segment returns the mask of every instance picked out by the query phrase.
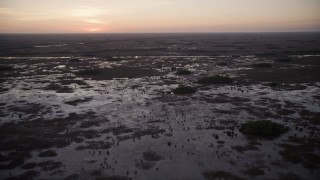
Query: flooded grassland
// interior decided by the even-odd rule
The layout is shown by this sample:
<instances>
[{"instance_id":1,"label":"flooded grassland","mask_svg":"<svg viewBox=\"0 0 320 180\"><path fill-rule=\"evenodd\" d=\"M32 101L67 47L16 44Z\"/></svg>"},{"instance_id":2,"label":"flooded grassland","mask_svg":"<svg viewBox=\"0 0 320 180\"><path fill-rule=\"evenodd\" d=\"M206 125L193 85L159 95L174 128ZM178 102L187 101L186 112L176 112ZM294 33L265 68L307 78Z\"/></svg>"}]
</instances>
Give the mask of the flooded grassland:
<instances>
[{"instance_id":1,"label":"flooded grassland","mask_svg":"<svg viewBox=\"0 0 320 180\"><path fill-rule=\"evenodd\" d=\"M316 179L320 174L320 143L319 138L320 118L320 65L319 56L292 55L285 58L237 55L217 56L167 56L75 57L1 57L0 118L0 179L210 179ZM263 130L250 129L245 123L258 120L268 120L281 125L282 130L278 134L270 125L262 124Z\"/></svg>"}]
</instances>

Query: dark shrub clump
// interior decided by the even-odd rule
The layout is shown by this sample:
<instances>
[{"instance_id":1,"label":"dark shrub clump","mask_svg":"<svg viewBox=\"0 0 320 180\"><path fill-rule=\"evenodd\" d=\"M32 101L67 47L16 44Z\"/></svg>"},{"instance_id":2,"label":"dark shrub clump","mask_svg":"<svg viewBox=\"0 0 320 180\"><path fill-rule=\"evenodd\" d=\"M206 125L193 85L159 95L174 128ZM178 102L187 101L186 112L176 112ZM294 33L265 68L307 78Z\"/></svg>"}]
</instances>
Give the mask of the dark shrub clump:
<instances>
[{"instance_id":1,"label":"dark shrub clump","mask_svg":"<svg viewBox=\"0 0 320 180\"><path fill-rule=\"evenodd\" d=\"M78 75L79 73L79 75L88 76L97 75L103 72L99 69L86 69L88 70L83 70L79 71Z\"/></svg>"},{"instance_id":2,"label":"dark shrub clump","mask_svg":"<svg viewBox=\"0 0 320 180\"><path fill-rule=\"evenodd\" d=\"M12 71L14 69L13 66L4 65L0 65L0 72L3 71Z\"/></svg>"},{"instance_id":3,"label":"dark shrub clump","mask_svg":"<svg viewBox=\"0 0 320 180\"><path fill-rule=\"evenodd\" d=\"M163 159L164 158L156 153L157 152L151 151L147 151L143 153L143 156L144 160L151 161L159 161Z\"/></svg>"},{"instance_id":4,"label":"dark shrub clump","mask_svg":"<svg viewBox=\"0 0 320 180\"><path fill-rule=\"evenodd\" d=\"M188 86L181 86L173 90L173 93L176 94L191 94L196 92L196 89L192 87Z\"/></svg>"},{"instance_id":5,"label":"dark shrub clump","mask_svg":"<svg viewBox=\"0 0 320 180\"><path fill-rule=\"evenodd\" d=\"M256 63L258 64L253 64L253 67L258 68L271 68L272 66L272 64L270 63Z\"/></svg>"},{"instance_id":6,"label":"dark shrub clump","mask_svg":"<svg viewBox=\"0 0 320 180\"><path fill-rule=\"evenodd\" d=\"M243 178L236 176L228 172L222 171L207 171L202 173L205 178L209 180L216 180L220 179L231 180L243 180Z\"/></svg>"},{"instance_id":7,"label":"dark shrub clump","mask_svg":"<svg viewBox=\"0 0 320 180\"><path fill-rule=\"evenodd\" d=\"M193 73L190 71L185 69L181 69L177 71L176 74L177 75L190 75Z\"/></svg>"},{"instance_id":8,"label":"dark shrub clump","mask_svg":"<svg viewBox=\"0 0 320 180\"><path fill-rule=\"evenodd\" d=\"M53 150L46 150L48 151L44 151L40 153L39 152L39 157L52 157L57 156L56 152Z\"/></svg>"},{"instance_id":9,"label":"dark shrub clump","mask_svg":"<svg viewBox=\"0 0 320 180\"><path fill-rule=\"evenodd\" d=\"M203 84L225 84L232 83L233 81L230 77L217 75L217 76L204 77L198 80L198 83Z\"/></svg>"},{"instance_id":10,"label":"dark shrub clump","mask_svg":"<svg viewBox=\"0 0 320 180\"><path fill-rule=\"evenodd\" d=\"M282 57L275 60L278 62L285 62L283 63L288 62L292 62L292 59L288 57Z\"/></svg>"},{"instance_id":11,"label":"dark shrub clump","mask_svg":"<svg viewBox=\"0 0 320 180\"><path fill-rule=\"evenodd\" d=\"M289 129L283 125L267 120L258 120L256 121L249 121L241 125L240 132L246 135L261 136L261 137L272 138L276 137L284 133Z\"/></svg>"},{"instance_id":12,"label":"dark shrub clump","mask_svg":"<svg viewBox=\"0 0 320 180\"><path fill-rule=\"evenodd\" d=\"M280 84L276 82L272 82L270 83L266 83L267 86L274 87L276 87Z\"/></svg>"},{"instance_id":13,"label":"dark shrub clump","mask_svg":"<svg viewBox=\"0 0 320 180\"><path fill-rule=\"evenodd\" d=\"M220 62L216 64L219 66L225 66L229 65L225 62Z\"/></svg>"}]
</instances>

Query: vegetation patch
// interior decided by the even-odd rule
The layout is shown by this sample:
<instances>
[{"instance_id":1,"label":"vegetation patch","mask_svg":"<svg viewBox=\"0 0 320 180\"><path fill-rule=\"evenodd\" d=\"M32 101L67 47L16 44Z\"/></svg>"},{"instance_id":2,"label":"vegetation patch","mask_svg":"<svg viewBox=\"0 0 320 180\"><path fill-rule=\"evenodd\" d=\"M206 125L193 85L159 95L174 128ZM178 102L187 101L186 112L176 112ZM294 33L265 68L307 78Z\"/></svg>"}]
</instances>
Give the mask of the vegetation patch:
<instances>
[{"instance_id":1,"label":"vegetation patch","mask_svg":"<svg viewBox=\"0 0 320 180\"><path fill-rule=\"evenodd\" d=\"M28 163L22 166L22 169L32 169L36 167L37 165L37 163L31 162L29 163Z\"/></svg>"},{"instance_id":2,"label":"vegetation patch","mask_svg":"<svg viewBox=\"0 0 320 180\"><path fill-rule=\"evenodd\" d=\"M286 174L281 174L279 178L279 179L284 180L302 180L302 178L301 178L297 175L293 173L290 173Z\"/></svg>"},{"instance_id":3,"label":"vegetation patch","mask_svg":"<svg viewBox=\"0 0 320 180\"><path fill-rule=\"evenodd\" d=\"M97 177L96 180L127 180L130 178L123 176L100 176L102 177Z\"/></svg>"},{"instance_id":4,"label":"vegetation patch","mask_svg":"<svg viewBox=\"0 0 320 180\"><path fill-rule=\"evenodd\" d=\"M258 176L264 175L265 174L263 170L257 167L254 167L250 168L243 172L243 173L253 177Z\"/></svg>"},{"instance_id":5,"label":"vegetation patch","mask_svg":"<svg viewBox=\"0 0 320 180\"><path fill-rule=\"evenodd\" d=\"M201 84L225 84L232 83L233 81L230 77L226 76L215 75L217 76L204 77L198 80L198 83Z\"/></svg>"},{"instance_id":6,"label":"vegetation patch","mask_svg":"<svg viewBox=\"0 0 320 180\"><path fill-rule=\"evenodd\" d=\"M267 120L258 120L256 121L249 121L241 125L240 132L246 135L258 136L268 138L274 138L278 136L279 136L289 130L288 129L288 128L283 125Z\"/></svg>"},{"instance_id":7,"label":"vegetation patch","mask_svg":"<svg viewBox=\"0 0 320 180\"><path fill-rule=\"evenodd\" d=\"M179 69L176 73L176 75L190 75L193 73L191 71L184 69Z\"/></svg>"},{"instance_id":8,"label":"vegetation patch","mask_svg":"<svg viewBox=\"0 0 320 180\"><path fill-rule=\"evenodd\" d=\"M313 96L315 99L320 100L320 95L316 95L318 96Z\"/></svg>"},{"instance_id":9,"label":"vegetation patch","mask_svg":"<svg viewBox=\"0 0 320 180\"><path fill-rule=\"evenodd\" d=\"M97 127L101 125L99 124L103 122L100 120L88 120L86 121L81 122L80 127L81 128L87 128L95 126Z\"/></svg>"},{"instance_id":10,"label":"vegetation patch","mask_svg":"<svg viewBox=\"0 0 320 180\"><path fill-rule=\"evenodd\" d=\"M1 164L0 166L0 170L7 169L14 169L16 167L23 165L25 161L25 159L27 159L31 157L31 154L29 152L21 151L15 151L17 152L13 152L9 153L8 157L6 159L7 162L9 158L10 160L10 162L6 164Z\"/></svg>"},{"instance_id":11,"label":"vegetation patch","mask_svg":"<svg viewBox=\"0 0 320 180\"><path fill-rule=\"evenodd\" d=\"M76 58L73 58L68 61L70 63L76 63L80 62L80 60Z\"/></svg>"},{"instance_id":12,"label":"vegetation patch","mask_svg":"<svg viewBox=\"0 0 320 180\"><path fill-rule=\"evenodd\" d=\"M172 93L177 94L192 94L196 92L196 88L194 88L190 86L180 86L172 91L174 92Z\"/></svg>"},{"instance_id":13,"label":"vegetation patch","mask_svg":"<svg viewBox=\"0 0 320 180\"><path fill-rule=\"evenodd\" d=\"M228 180L244 180L243 178L236 176L228 172L222 171L207 171L202 173L205 178L209 180L219 180L223 179Z\"/></svg>"},{"instance_id":14,"label":"vegetation patch","mask_svg":"<svg viewBox=\"0 0 320 180\"><path fill-rule=\"evenodd\" d=\"M31 114L35 114L39 113L43 108L44 110L44 106L39 104L27 103L28 104L16 105L9 107L9 110L12 111L18 112L20 113Z\"/></svg>"},{"instance_id":15,"label":"vegetation patch","mask_svg":"<svg viewBox=\"0 0 320 180\"><path fill-rule=\"evenodd\" d=\"M52 157L57 156L57 153L53 150L47 150L39 153L39 157Z\"/></svg>"},{"instance_id":16,"label":"vegetation patch","mask_svg":"<svg viewBox=\"0 0 320 180\"><path fill-rule=\"evenodd\" d=\"M271 68L272 66L272 64L270 63L258 63L251 65L256 68Z\"/></svg>"},{"instance_id":17,"label":"vegetation patch","mask_svg":"<svg viewBox=\"0 0 320 180\"><path fill-rule=\"evenodd\" d=\"M148 162L142 161L141 162L137 162L135 166L140 169L147 170L148 170L154 167L156 163L152 162Z\"/></svg>"},{"instance_id":18,"label":"vegetation patch","mask_svg":"<svg viewBox=\"0 0 320 180\"><path fill-rule=\"evenodd\" d=\"M229 65L225 62L220 62L216 64L219 66L225 66Z\"/></svg>"},{"instance_id":19,"label":"vegetation patch","mask_svg":"<svg viewBox=\"0 0 320 180\"><path fill-rule=\"evenodd\" d=\"M0 72L6 71L10 71L14 70L13 66L5 65L0 65Z\"/></svg>"},{"instance_id":20,"label":"vegetation patch","mask_svg":"<svg viewBox=\"0 0 320 180\"><path fill-rule=\"evenodd\" d=\"M311 118L310 117L310 122L314 125L320 125L320 117L315 116Z\"/></svg>"},{"instance_id":21,"label":"vegetation patch","mask_svg":"<svg viewBox=\"0 0 320 180\"><path fill-rule=\"evenodd\" d=\"M164 158L156 153L157 152L151 151L147 151L143 153L143 156L144 160L151 161L159 161L163 159Z\"/></svg>"},{"instance_id":22,"label":"vegetation patch","mask_svg":"<svg viewBox=\"0 0 320 180\"><path fill-rule=\"evenodd\" d=\"M54 83L52 83L50 84L43 89L46 90L52 90L57 92L58 93L72 93L73 91L73 89L67 86L63 86L60 84Z\"/></svg>"},{"instance_id":23,"label":"vegetation patch","mask_svg":"<svg viewBox=\"0 0 320 180\"><path fill-rule=\"evenodd\" d=\"M62 167L63 165L63 163L61 162L57 162L50 160L49 161L45 161L37 164L39 165L37 166L41 167L41 170L44 171L51 171Z\"/></svg>"},{"instance_id":24,"label":"vegetation patch","mask_svg":"<svg viewBox=\"0 0 320 180\"><path fill-rule=\"evenodd\" d=\"M130 128L124 125L118 125L120 126L111 127L106 129L101 132L104 133L110 133L110 132L117 136L122 134L129 133L133 132L135 130L132 128Z\"/></svg>"},{"instance_id":25,"label":"vegetation patch","mask_svg":"<svg viewBox=\"0 0 320 180\"><path fill-rule=\"evenodd\" d=\"M102 73L103 72L99 69L89 69L85 70L80 70L78 73L79 75L84 76L92 76L97 75Z\"/></svg>"},{"instance_id":26,"label":"vegetation patch","mask_svg":"<svg viewBox=\"0 0 320 180\"><path fill-rule=\"evenodd\" d=\"M242 153L246 151L253 150L259 150L259 148L258 148L252 144L248 144L244 146L236 145L238 146L232 146L231 148L236 151L240 153Z\"/></svg>"},{"instance_id":27,"label":"vegetation patch","mask_svg":"<svg viewBox=\"0 0 320 180\"><path fill-rule=\"evenodd\" d=\"M275 60L278 62L287 63L289 62L292 62L293 60L291 58L287 57L282 57Z\"/></svg>"},{"instance_id":28,"label":"vegetation patch","mask_svg":"<svg viewBox=\"0 0 320 180\"><path fill-rule=\"evenodd\" d=\"M6 179L17 179L26 180L35 179L35 177L39 176L40 172L32 170L31 171L27 171L24 173L18 176L13 176Z\"/></svg>"},{"instance_id":29,"label":"vegetation patch","mask_svg":"<svg viewBox=\"0 0 320 180\"><path fill-rule=\"evenodd\" d=\"M90 97L89 97L82 99L77 99L72 101L68 101L64 103L67 104L74 106L77 106L78 104L91 101L93 99Z\"/></svg>"},{"instance_id":30,"label":"vegetation patch","mask_svg":"<svg viewBox=\"0 0 320 180\"><path fill-rule=\"evenodd\" d=\"M271 87L275 87L279 86L279 83L275 82L269 82L271 83L267 83L264 85Z\"/></svg>"},{"instance_id":31,"label":"vegetation patch","mask_svg":"<svg viewBox=\"0 0 320 180\"><path fill-rule=\"evenodd\" d=\"M103 149L107 149L112 148L110 147L114 144L113 143L106 141L107 142L103 141L89 141L86 146L79 146L75 149L78 150L83 150L87 149L96 150Z\"/></svg>"},{"instance_id":32,"label":"vegetation patch","mask_svg":"<svg viewBox=\"0 0 320 180\"><path fill-rule=\"evenodd\" d=\"M280 115L286 116L289 115L296 113L295 112L291 110L287 109L283 109L275 111Z\"/></svg>"},{"instance_id":33,"label":"vegetation patch","mask_svg":"<svg viewBox=\"0 0 320 180\"><path fill-rule=\"evenodd\" d=\"M306 168L311 169L315 169L319 168L320 160L320 156L314 153L315 148L320 144L318 140L314 139L299 138L295 137L290 137L289 140L295 144L284 143L279 145L284 149L278 153L287 161L293 164L301 164Z\"/></svg>"},{"instance_id":34,"label":"vegetation patch","mask_svg":"<svg viewBox=\"0 0 320 180\"><path fill-rule=\"evenodd\" d=\"M33 150L37 150L48 149L54 147L62 148L70 144L72 141L81 142L86 138L98 137L98 133L94 131L79 131L66 132L67 127L78 123L79 119L96 118L93 112L88 112L85 114L80 114L70 113L68 117L64 118L58 118L56 119L43 121L42 119L30 121L24 121L17 123L13 122L4 124L0 127L0 151L7 151L28 152ZM14 134L14 136L11 135Z\"/></svg>"}]
</instances>

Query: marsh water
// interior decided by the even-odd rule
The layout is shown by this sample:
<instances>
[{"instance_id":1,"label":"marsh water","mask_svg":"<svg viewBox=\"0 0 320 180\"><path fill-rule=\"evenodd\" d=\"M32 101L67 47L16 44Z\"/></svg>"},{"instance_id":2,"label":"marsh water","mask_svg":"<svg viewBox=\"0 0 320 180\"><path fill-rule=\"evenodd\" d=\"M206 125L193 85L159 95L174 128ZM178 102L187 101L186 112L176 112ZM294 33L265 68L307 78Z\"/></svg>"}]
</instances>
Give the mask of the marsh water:
<instances>
[{"instance_id":1,"label":"marsh water","mask_svg":"<svg viewBox=\"0 0 320 180\"><path fill-rule=\"evenodd\" d=\"M250 33L204 34L58 34L0 35L0 179L316 179L320 174L320 133L320 33ZM257 120L268 120L284 125L289 130L279 136L271 138L243 134L239 130L244 122ZM219 84L199 84L199 78L217 75L231 77L232 82ZM174 89L182 85L194 88L197 92L188 94L174 94ZM187 70L191 73L187 75L178 74L179 70ZM268 66L256 66L261 63Z\"/></svg>"}]
</instances>

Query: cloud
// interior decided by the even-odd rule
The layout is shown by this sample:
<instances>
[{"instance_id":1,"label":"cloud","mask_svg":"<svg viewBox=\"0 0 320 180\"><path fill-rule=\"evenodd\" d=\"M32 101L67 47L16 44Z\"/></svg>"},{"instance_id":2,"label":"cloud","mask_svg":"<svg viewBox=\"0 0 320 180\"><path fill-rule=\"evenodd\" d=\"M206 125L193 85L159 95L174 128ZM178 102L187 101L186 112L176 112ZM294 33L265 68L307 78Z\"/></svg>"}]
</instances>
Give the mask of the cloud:
<instances>
[{"instance_id":1,"label":"cloud","mask_svg":"<svg viewBox=\"0 0 320 180\"><path fill-rule=\"evenodd\" d=\"M85 21L89 23L96 24L102 24L105 22L100 21L102 20L92 19L86 19Z\"/></svg>"},{"instance_id":2,"label":"cloud","mask_svg":"<svg viewBox=\"0 0 320 180\"><path fill-rule=\"evenodd\" d=\"M69 16L80 17L85 17L89 18L94 17L98 17L106 13L108 11L97 8L84 6L82 6L80 7L76 8L71 10L69 14L71 15Z\"/></svg>"},{"instance_id":3,"label":"cloud","mask_svg":"<svg viewBox=\"0 0 320 180\"><path fill-rule=\"evenodd\" d=\"M12 15L13 14L13 10L10 8L0 8L0 15Z\"/></svg>"}]
</instances>

